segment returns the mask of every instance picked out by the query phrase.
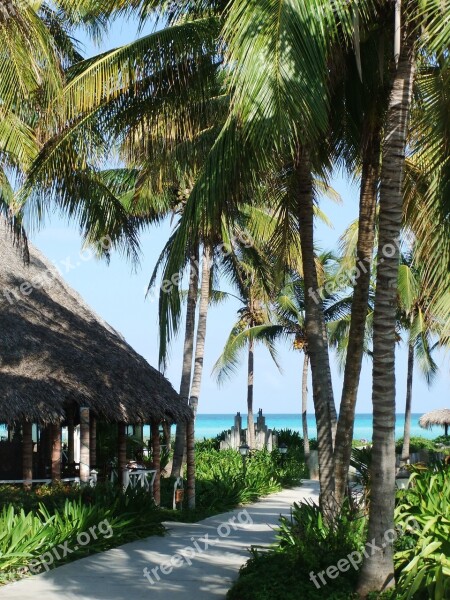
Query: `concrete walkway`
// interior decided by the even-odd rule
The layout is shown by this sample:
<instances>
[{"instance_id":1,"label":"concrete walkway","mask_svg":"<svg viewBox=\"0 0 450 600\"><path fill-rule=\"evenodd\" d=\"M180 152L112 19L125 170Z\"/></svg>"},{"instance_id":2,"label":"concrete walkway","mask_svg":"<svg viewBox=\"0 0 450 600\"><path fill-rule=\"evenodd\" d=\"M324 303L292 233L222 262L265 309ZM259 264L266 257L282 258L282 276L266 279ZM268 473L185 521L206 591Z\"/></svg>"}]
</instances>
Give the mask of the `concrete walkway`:
<instances>
[{"instance_id":1,"label":"concrete walkway","mask_svg":"<svg viewBox=\"0 0 450 600\"><path fill-rule=\"evenodd\" d=\"M274 494L244 508L206 519L196 524L172 523L165 524L169 531L165 537L151 537L141 540L61 566L43 574L35 575L0 588L0 599L21 600L141 600L210 600L223 599L232 582L237 578L239 567L249 559L248 548L252 545L270 545L273 541L280 514L289 515L292 504L302 499L318 499L318 482L306 480L302 486ZM143 576L146 568L147 577Z\"/></svg>"}]
</instances>

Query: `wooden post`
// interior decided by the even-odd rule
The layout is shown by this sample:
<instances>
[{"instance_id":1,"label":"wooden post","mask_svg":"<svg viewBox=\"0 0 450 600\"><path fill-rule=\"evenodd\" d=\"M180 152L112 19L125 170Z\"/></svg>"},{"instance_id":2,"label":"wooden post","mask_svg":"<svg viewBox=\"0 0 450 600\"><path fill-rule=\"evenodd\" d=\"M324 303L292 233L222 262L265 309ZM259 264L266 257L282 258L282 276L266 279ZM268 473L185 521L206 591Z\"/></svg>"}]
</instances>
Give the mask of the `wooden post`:
<instances>
[{"instance_id":1,"label":"wooden post","mask_svg":"<svg viewBox=\"0 0 450 600\"><path fill-rule=\"evenodd\" d=\"M80 407L80 483L85 484L89 483L90 471L90 413L89 408L84 407Z\"/></svg>"},{"instance_id":2,"label":"wooden post","mask_svg":"<svg viewBox=\"0 0 450 600\"><path fill-rule=\"evenodd\" d=\"M57 481L61 479L61 423L53 423L50 430L51 432L51 475L52 481Z\"/></svg>"},{"instance_id":3,"label":"wooden post","mask_svg":"<svg viewBox=\"0 0 450 600\"><path fill-rule=\"evenodd\" d=\"M118 476L120 484L124 486L124 469L126 468L127 458L126 449L127 451L126 438L126 427L125 423L121 422L118 425Z\"/></svg>"},{"instance_id":4,"label":"wooden post","mask_svg":"<svg viewBox=\"0 0 450 600\"><path fill-rule=\"evenodd\" d=\"M90 469L97 467L97 444L96 440L97 430L97 421L95 415L90 415Z\"/></svg>"},{"instance_id":5,"label":"wooden post","mask_svg":"<svg viewBox=\"0 0 450 600\"><path fill-rule=\"evenodd\" d=\"M23 430L22 453L22 472L23 484L25 488L30 488L31 486L33 475L33 452L32 429L32 423L24 420L23 423Z\"/></svg>"},{"instance_id":6,"label":"wooden post","mask_svg":"<svg viewBox=\"0 0 450 600\"><path fill-rule=\"evenodd\" d=\"M135 424L135 429L134 436L140 440L141 442L143 439L143 425L141 424L137 424L136 426Z\"/></svg>"},{"instance_id":7,"label":"wooden post","mask_svg":"<svg viewBox=\"0 0 450 600\"><path fill-rule=\"evenodd\" d=\"M160 488L161 484L160 479L160 447L159 426L159 422L152 420L151 423L152 452L153 456L153 467L156 471L156 474L153 486L153 498L156 505L160 506L161 497Z\"/></svg>"},{"instance_id":8,"label":"wooden post","mask_svg":"<svg viewBox=\"0 0 450 600\"><path fill-rule=\"evenodd\" d=\"M68 440L68 463L73 465L74 461L74 408L73 404L70 404L67 411L67 418Z\"/></svg>"},{"instance_id":9,"label":"wooden post","mask_svg":"<svg viewBox=\"0 0 450 600\"><path fill-rule=\"evenodd\" d=\"M165 420L162 422L164 445L165 443L166 447L167 451L171 452L171 428L169 423Z\"/></svg>"},{"instance_id":10,"label":"wooden post","mask_svg":"<svg viewBox=\"0 0 450 600\"><path fill-rule=\"evenodd\" d=\"M188 421L186 429L186 440L187 462L187 491L188 509L195 509L196 504L195 491L195 426L194 413L192 418Z\"/></svg>"}]
</instances>

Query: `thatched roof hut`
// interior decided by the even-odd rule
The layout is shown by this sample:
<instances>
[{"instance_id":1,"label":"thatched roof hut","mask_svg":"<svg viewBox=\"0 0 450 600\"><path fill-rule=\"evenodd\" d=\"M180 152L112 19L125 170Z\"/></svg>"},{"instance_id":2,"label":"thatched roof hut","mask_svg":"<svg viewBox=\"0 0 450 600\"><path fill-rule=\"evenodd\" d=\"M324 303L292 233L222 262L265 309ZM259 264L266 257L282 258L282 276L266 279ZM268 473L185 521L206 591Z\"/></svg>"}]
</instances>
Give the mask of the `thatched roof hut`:
<instances>
[{"instance_id":1,"label":"thatched roof hut","mask_svg":"<svg viewBox=\"0 0 450 600\"><path fill-rule=\"evenodd\" d=\"M425 414L420 417L419 422L420 427L426 429L430 429L434 426L439 426L444 427L446 437L448 434L448 428L450 424L450 409L436 409Z\"/></svg>"},{"instance_id":2,"label":"thatched roof hut","mask_svg":"<svg viewBox=\"0 0 450 600\"><path fill-rule=\"evenodd\" d=\"M25 420L45 424L64 420L67 407L71 404L87 407L96 415L109 421L135 423L166 419L171 421L188 420L191 410L183 403L169 382L142 357L131 348L120 335L89 308L78 294L65 283L55 267L31 244L29 263L25 262L18 248L13 246L11 235L4 220L0 219L0 422L9 423Z\"/></svg>"}]
</instances>

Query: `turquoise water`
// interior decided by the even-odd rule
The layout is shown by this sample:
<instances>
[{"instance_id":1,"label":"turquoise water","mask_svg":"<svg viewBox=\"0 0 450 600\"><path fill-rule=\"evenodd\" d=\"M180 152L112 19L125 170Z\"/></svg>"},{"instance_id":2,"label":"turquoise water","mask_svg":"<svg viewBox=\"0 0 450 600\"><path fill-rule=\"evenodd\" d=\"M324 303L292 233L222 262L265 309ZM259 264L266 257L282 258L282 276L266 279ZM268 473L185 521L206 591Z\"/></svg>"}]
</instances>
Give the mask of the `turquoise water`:
<instances>
[{"instance_id":1,"label":"turquoise water","mask_svg":"<svg viewBox=\"0 0 450 600\"><path fill-rule=\"evenodd\" d=\"M196 439L213 438L224 430L230 429L234 422L234 415L230 414L198 414L196 421ZM266 414L266 424L272 429L291 429L302 433L301 415L297 414ZM357 414L355 420L354 439L361 439L372 440L372 414ZM418 421L422 413L412 414L411 431L411 436L420 436L431 439L443 434L443 429L439 427L435 427L430 431L419 428ZM396 438L403 437L404 414L397 414L396 425ZM315 419L313 415L308 415L308 427L309 437L316 437L317 433ZM144 430L144 438L149 436L149 429L147 426ZM246 416L242 415L243 427L246 428ZM2 427L0 424L0 435L5 435L7 432L1 431Z\"/></svg>"},{"instance_id":2,"label":"turquoise water","mask_svg":"<svg viewBox=\"0 0 450 600\"><path fill-rule=\"evenodd\" d=\"M234 415L228 414L198 414L196 421L196 438L199 439L214 437L226 429L230 429L234 422ZM302 433L301 415L297 414L266 414L266 423L270 429L291 429ZM372 440L372 414L357 414L355 420L354 439L361 439ZM411 436L421 436L431 439L443 434L443 429L438 427L433 428L431 431L420 428L418 422L421 413L412 415L411 428ZM396 438L403 437L404 414L397 414L396 423ZM313 415L308 415L308 431L311 438L316 437L317 433L315 419ZM246 418L243 414L243 427L246 428Z\"/></svg>"}]
</instances>

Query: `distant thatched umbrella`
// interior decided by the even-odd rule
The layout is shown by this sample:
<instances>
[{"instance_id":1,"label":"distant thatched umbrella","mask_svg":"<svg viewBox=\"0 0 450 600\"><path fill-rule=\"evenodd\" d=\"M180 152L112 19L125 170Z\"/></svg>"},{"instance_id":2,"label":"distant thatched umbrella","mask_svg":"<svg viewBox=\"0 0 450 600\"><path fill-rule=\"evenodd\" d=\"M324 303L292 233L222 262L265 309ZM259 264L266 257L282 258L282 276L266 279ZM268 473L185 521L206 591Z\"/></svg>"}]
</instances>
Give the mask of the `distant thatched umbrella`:
<instances>
[{"instance_id":1,"label":"distant thatched umbrella","mask_svg":"<svg viewBox=\"0 0 450 600\"><path fill-rule=\"evenodd\" d=\"M430 429L434 426L439 426L444 427L445 432L445 436L448 436L448 430L450 423L450 409L437 409L423 415L419 420L419 424L422 428L426 429Z\"/></svg>"},{"instance_id":2,"label":"distant thatched umbrella","mask_svg":"<svg viewBox=\"0 0 450 600\"><path fill-rule=\"evenodd\" d=\"M29 264L25 264L18 249L13 246L11 237L4 220L0 217L0 423L11 423L23 420L44 424L63 422L69 405L87 406L97 416L111 422L131 423L188 420L191 415L189 407L182 401L169 382L141 356L133 350L119 334L90 309L79 295L66 284L55 267L38 251L30 245ZM83 264L80 257L77 268L83 269ZM77 258L70 261L77 267Z\"/></svg>"}]
</instances>

